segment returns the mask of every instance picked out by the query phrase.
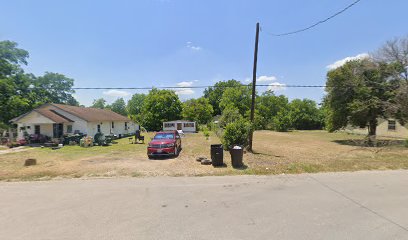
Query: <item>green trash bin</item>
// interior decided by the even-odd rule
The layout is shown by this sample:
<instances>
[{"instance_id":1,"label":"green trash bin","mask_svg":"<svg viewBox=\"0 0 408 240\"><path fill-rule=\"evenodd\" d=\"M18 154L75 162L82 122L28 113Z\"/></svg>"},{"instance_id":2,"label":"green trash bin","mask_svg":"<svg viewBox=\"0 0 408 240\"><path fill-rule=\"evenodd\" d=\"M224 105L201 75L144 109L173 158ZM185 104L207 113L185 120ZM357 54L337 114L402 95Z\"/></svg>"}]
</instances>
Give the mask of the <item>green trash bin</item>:
<instances>
[{"instance_id":1,"label":"green trash bin","mask_svg":"<svg viewBox=\"0 0 408 240\"><path fill-rule=\"evenodd\" d=\"M235 168L239 168L243 167L243 148L239 146L235 146L230 150L231 158L231 162L233 167Z\"/></svg>"}]
</instances>

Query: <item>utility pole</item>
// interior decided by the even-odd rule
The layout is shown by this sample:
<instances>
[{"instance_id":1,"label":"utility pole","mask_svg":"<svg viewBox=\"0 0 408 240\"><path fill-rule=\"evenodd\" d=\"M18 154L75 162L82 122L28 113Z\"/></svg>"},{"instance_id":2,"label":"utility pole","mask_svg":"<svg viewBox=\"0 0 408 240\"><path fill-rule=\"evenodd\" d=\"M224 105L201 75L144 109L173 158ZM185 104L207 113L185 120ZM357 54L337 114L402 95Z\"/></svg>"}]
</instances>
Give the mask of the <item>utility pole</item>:
<instances>
[{"instance_id":1,"label":"utility pole","mask_svg":"<svg viewBox=\"0 0 408 240\"><path fill-rule=\"evenodd\" d=\"M256 29L255 46L254 57L253 72L252 91L252 96L251 109L250 120L253 125L254 121L255 108L256 88L257 68L258 49L259 35L259 21L256 25ZM249 139L249 146L248 151L251 152L253 151L252 145L253 143L253 131L252 127L250 132Z\"/></svg>"}]
</instances>

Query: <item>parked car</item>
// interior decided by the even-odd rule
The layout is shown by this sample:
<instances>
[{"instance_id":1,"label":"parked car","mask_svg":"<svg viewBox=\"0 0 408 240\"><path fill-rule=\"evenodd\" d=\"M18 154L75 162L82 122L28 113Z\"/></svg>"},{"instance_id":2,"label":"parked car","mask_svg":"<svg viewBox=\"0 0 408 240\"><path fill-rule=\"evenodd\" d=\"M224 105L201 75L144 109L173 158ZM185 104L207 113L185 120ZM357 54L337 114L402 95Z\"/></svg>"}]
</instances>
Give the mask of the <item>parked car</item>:
<instances>
[{"instance_id":1,"label":"parked car","mask_svg":"<svg viewBox=\"0 0 408 240\"><path fill-rule=\"evenodd\" d=\"M147 154L149 158L153 158L157 156L178 156L182 148L181 145L181 138L178 132L176 131L163 131L165 132L160 132L156 133L152 140L148 145L147 150Z\"/></svg>"}]
</instances>

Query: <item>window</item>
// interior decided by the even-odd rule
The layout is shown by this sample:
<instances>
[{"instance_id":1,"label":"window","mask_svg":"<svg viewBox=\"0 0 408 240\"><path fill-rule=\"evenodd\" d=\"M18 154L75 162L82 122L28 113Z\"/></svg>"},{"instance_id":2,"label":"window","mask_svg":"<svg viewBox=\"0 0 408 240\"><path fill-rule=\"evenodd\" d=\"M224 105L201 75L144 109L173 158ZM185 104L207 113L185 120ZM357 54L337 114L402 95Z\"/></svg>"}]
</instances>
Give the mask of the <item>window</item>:
<instances>
[{"instance_id":1,"label":"window","mask_svg":"<svg viewBox=\"0 0 408 240\"><path fill-rule=\"evenodd\" d=\"M155 139L174 139L174 136L176 136L172 133L159 133L155 135L154 138Z\"/></svg>"},{"instance_id":2,"label":"window","mask_svg":"<svg viewBox=\"0 0 408 240\"><path fill-rule=\"evenodd\" d=\"M114 122L112 122L111 124L112 128L111 126L112 130L114 127Z\"/></svg>"},{"instance_id":3,"label":"window","mask_svg":"<svg viewBox=\"0 0 408 240\"><path fill-rule=\"evenodd\" d=\"M167 128L171 128L175 126L175 124L173 123L164 123L164 127Z\"/></svg>"},{"instance_id":4,"label":"window","mask_svg":"<svg viewBox=\"0 0 408 240\"><path fill-rule=\"evenodd\" d=\"M100 133L101 132L101 128L99 124L97 126L97 132Z\"/></svg>"},{"instance_id":5,"label":"window","mask_svg":"<svg viewBox=\"0 0 408 240\"><path fill-rule=\"evenodd\" d=\"M396 129L396 121L394 120L388 120L388 130L391 131L395 131Z\"/></svg>"},{"instance_id":6,"label":"window","mask_svg":"<svg viewBox=\"0 0 408 240\"><path fill-rule=\"evenodd\" d=\"M125 122L125 130L127 130L128 129L127 122Z\"/></svg>"},{"instance_id":7,"label":"window","mask_svg":"<svg viewBox=\"0 0 408 240\"><path fill-rule=\"evenodd\" d=\"M194 128L194 123L192 122L190 123L184 123L184 127L187 127Z\"/></svg>"},{"instance_id":8,"label":"window","mask_svg":"<svg viewBox=\"0 0 408 240\"><path fill-rule=\"evenodd\" d=\"M67 125L67 131L65 132L69 133L72 133L73 130L72 125Z\"/></svg>"},{"instance_id":9,"label":"window","mask_svg":"<svg viewBox=\"0 0 408 240\"><path fill-rule=\"evenodd\" d=\"M40 125L35 125L34 128L35 128L34 133L36 134L40 134Z\"/></svg>"}]
</instances>

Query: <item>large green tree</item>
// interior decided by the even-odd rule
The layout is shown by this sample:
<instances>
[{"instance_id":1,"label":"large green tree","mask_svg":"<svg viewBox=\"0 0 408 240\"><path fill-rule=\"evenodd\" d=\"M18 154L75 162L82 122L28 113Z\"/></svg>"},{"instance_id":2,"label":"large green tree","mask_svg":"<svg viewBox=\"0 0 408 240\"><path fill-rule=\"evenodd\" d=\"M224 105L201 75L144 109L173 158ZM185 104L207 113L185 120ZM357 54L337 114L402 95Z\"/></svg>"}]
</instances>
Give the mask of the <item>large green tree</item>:
<instances>
[{"instance_id":1,"label":"large green tree","mask_svg":"<svg viewBox=\"0 0 408 240\"><path fill-rule=\"evenodd\" d=\"M115 112L124 116L127 116L126 104L123 98L119 98L113 102L110 106L110 109L114 112Z\"/></svg>"},{"instance_id":2,"label":"large green tree","mask_svg":"<svg viewBox=\"0 0 408 240\"><path fill-rule=\"evenodd\" d=\"M394 96L395 85L389 80L390 73L387 64L374 62L370 59L363 60L351 61L336 69L329 71L327 75L327 86L326 90L328 94L325 99L325 103L327 116L327 130L333 131L346 126L349 124L363 127L368 126L368 136L375 136L378 123L378 118L387 117L386 105Z\"/></svg>"},{"instance_id":3,"label":"large green tree","mask_svg":"<svg viewBox=\"0 0 408 240\"><path fill-rule=\"evenodd\" d=\"M256 126L257 129L274 129L273 122L274 124L274 120L273 120L282 109L288 109L288 98L283 95L276 96L273 91L266 91L257 97L257 101L255 117L257 123Z\"/></svg>"},{"instance_id":4,"label":"large green tree","mask_svg":"<svg viewBox=\"0 0 408 240\"><path fill-rule=\"evenodd\" d=\"M141 94L135 93L129 101L128 99L127 107L127 111L130 118L134 121L139 122L141 118L141 113L142 109L146 96L146 94Z\"/></svg>"},{"instance_id":5,"label":"large green tree","mask_svg":"<svg viewBox=\"0 0 408 240\"><path fill-rule=\"evenodd\" d=\"M299 130L311 130L322 129L324 125L324 118L323 113L317 106L316 102L312 100L306 99L300 100L302 99L295 99L290 102L289 107L289 116L292 128Z\"/></svg>"},{"instance_id":6,"label":"large green tree","mask_svg":"<svg viewBox=\"0 0 408 240\"><path fill-rule=\"evenodd\" d=\"M240 114L244 116L246 112L250 109L251 105L251 88L248 86L236 86L238 87L228 88L226 89L223 94L220 101L219 106L222 111L228 107L229 108L233 107L234 108L238 109Z\"/></svg>"},{"instance_id":7,"label":"large green tree","mask_svg":"<svg viewBox=\"0 0 408 240\"><path fill-rule=\"evenodd\" d=\"M182 104L178 96L174 91L170 90L166 90L152 89L146 97L141 112L142 119L141 120L141 125L149 130L157 131L162 129L162 123L166 121L176 120L181 118L182 108Z\"/></svg>"},{"instance_id":8,"label":"large green tree","mask_svg":"<svg viewBox=\"0 0 408 240\"><path fill-rule=\"evenodd\" d=\"M214 110L213 115L220 115L222 111L222 110L219 104L224 93L227 89L241 86L242 85L239 81L232 79L233 80L224 81L220 81L216 83L213 87L206 88L204 91L204 97L208 99Z\"/></svg>"},{"instance_id":9,"label":"large green tree","mask_svg":"<svg viewBox=\"0 0 408 240\"><path fill-rule=\"evenodd\" d=\"M92 108L96 108L103 109L106 107L106 100L102 98L97 98L99 99L95 99L94 98L93 103L91 106Z\"/></svg>"},{"instance_id":10,"label":"large green tree","mask_svg":"<svg viewBox=\"0 0 408 240\"><path fill-rule=\"evenodd\" d=\"M36 77L32 74L26 74L20 65L27 65L27 60L29 55L27 51L19 48L16 42L9 41L0 41L0 122L3 125L8 124L11 119L29 111L42 104L48 102L61 103L75 105L79 104L72 95L74 92L72 88L73 84L73 80L68 78L61 74L47 72L44 76Z\"/></svg>"},{"instance_id":11,"label":"large green tree","mask_svg":"<svg viewBox=\"0 0 408 240\"><path fill-rule=\"evenodd\" d=\"M33 84L40 99L45 103L49 102L50 103L55 103L66 104L70 105L79 106L78 102L73 95L75 92L72 88L74 84L74 80L63 75L58 73L46 72L43 76L37 77Z\"/></svg>"},{"instance_id":12,"label":"large green tree","mask_svg":"<svg viewBox=\"0 0 408 240\"><path fill-rule=\"evenodd\" d=\"M203 98L193 99L187 100L187 101L183 103L183 110L182 114L183 118L193 121L197 122L199 124L206 124L210 122L213 116L212 117L213 112L213 108L208 99L201 97Z\"/></svg>"}]
</instances>

